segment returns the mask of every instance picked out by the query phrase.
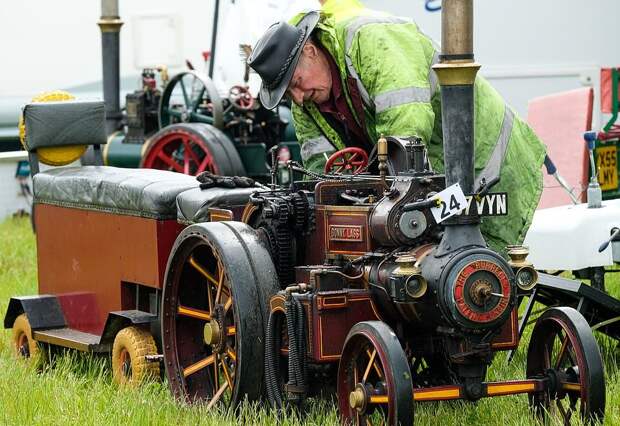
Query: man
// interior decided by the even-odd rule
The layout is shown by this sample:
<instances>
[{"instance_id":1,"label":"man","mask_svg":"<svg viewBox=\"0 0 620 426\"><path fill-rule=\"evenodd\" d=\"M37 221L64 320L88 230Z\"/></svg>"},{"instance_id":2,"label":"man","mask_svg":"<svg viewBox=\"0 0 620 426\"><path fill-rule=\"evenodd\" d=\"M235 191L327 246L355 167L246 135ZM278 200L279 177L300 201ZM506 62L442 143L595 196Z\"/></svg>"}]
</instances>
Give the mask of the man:
<instances>
[{"instance_id":1,"label":"man","mask_svg":"<svg viewBox=\"0 0 620 426\"><path fill-rule=\"evenodd\" d=\"M329 154L348 146L359 146L369 151L380 135L421 137L427 147L432 168L443 172L443 152L440 90L432 66L438 62L438 48L413 22L364 8L358 0L327 0L320 13L312 12L294 19L295 26L285 23L274 24L256 44L249 65L262 77L260 99L267 108L275 108L286 92L293 101L293 118L298 138L302 144L302 156L305 166L312 170L321 169ZM475 170L478 181L500 174L501 180L492 190L509 192L509 215L483 221L482 231L490 245L497 250L523 241L542 191L542 167L546 149L533 132L505 103L496 91L482 78L478 76L475 86Z\"/></svg>"}]
</instances>

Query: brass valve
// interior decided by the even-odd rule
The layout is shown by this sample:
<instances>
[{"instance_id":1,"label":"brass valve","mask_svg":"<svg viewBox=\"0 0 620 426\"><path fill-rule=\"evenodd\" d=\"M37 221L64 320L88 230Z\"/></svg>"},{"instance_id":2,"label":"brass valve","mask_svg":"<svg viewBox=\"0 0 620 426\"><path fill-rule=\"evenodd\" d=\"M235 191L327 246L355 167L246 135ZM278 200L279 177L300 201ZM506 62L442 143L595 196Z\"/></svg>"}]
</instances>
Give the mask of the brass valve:
<instances>
[{"instance_id":1,"label":"brass valve","mask_svg":"<svg viewBox=\"0 0 620 426\"><path fill-rule=\"evenodd\" d=\"M388 152L387 141L382 134L377 143L377 148L378 168L382 185L387 192L388 188L386 181L386 176L388 168L387 163L388 156Z\"/></svg>"}]
</instances>

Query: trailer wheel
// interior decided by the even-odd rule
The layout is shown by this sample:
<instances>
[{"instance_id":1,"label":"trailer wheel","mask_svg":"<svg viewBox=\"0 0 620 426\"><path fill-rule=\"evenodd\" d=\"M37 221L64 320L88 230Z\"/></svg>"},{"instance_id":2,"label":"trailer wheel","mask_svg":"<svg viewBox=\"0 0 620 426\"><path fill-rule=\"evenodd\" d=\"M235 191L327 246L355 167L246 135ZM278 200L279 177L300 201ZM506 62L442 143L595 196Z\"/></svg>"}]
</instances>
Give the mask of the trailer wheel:
<instances>
[{"instance_id":1,"label":"trailer wheel","mask_svg":"<svg viewBox=\"0 0 620 426\"><path fill-rule=\"evenodd\" d=\"M380 321L366 321L355 324L350 331L345 342L338 369L337 384L338 405L343 424L362 425L379 424L394 425L398 424L411 425L414 419L413 392L410 369L406 356L398 339L389 326Z\"/></svg>"},{"instance_id":2,"label":"trailer wheel","mask_svg":"<svg viewBox=\"0 0 620 426\"><path fill-rule=\"evenodd\" d=\"M113 378L116 383L123 385L135 386L149 379L158 378L160 373L159 363L147 360L147 355L157 355L157 348L151 333L138 327L131 326L123 329L117 334L114 340L112 352L112 356Z\"/></svg>"},{"instance_id":3,"label":"trailer wheel","mask_svg":"<svg viewBox=\"0 0 620 426\"><path fill-rule=\"evenodd\" d=\"M40 350L40 346L38 342L32 338L32 334L31 327L27 318L26 314L21 314L14 321L12 330L12 341L15 354L20 358L27 359L38 365L42 360L43 355Z\"/></svg>"},{"instance_id":4,"label":"trailer wheel","mask_svg":"<svg viewBox=\"0 0 620 426\"><path fill-rule=\"evenodd\" d=\"M605 409L605 386L603 364L598 345L586 320L576 309L566 307L548 309L538 319L533 330L527 354L527 378L546 378L548 385L546 390L529 396L530 405L542 421L550 413L560 415L564 424L569 424L573 413L579 416L586 422L602 423Z\"/></svg>"},{"instance_id":5,"label":"trailer wheel","mask_svg":"<svg viewBox=\"0 0 620 426\"><path fill-rule=\"evenodd\" d=\"M188 402L207 402L207 409L214 406L235 407L243 400L256 401L263 394L264 338L269 298L279 290L275 268L267 250L259 241L255 231L245 224L233 222L210 222L189 226L177 238L169 259L164 283L162 307L162 345L164 349L164 361L169 384L174 396Z\"/></svg>"}]
</instances>

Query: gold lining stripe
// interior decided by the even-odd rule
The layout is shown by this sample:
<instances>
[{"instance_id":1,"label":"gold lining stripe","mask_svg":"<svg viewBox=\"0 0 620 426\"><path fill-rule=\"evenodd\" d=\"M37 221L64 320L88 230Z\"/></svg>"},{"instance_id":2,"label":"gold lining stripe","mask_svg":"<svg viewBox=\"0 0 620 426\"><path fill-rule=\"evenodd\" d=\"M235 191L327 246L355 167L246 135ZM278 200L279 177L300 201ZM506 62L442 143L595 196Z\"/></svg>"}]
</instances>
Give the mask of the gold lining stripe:
<instances>
[{"instance_id":1,"label":"gold lining stripe","mask_svg":"<svg viewBox=\"0 0 620 426\"><path fill-rule=\"evenodd\" d=\"M386 395L371 395L369 399L369 403L376 404L384 404L389 402L388 396Z\"/></svg>"},{"instance_id":2,"label":"gold lining stripe","mask_svg":"<svg viewBox=\"0 0 620 426\"><path fill-rule=\"evenodd\" d=\"M529 392L535 391L535 383L523 383L519 384L491 384L487 385L487 395L491 396L503 394L511 394Z\"/></svg>"},{"instance_id":3,"label":"gold lining stripe","mask_svg":"<svg viewBox=\"0 0 620 426\"><path fill-rule=\"evenodd\" d=\"M434 390L424 390L414 391L413 398L416 401L447 399L456 399L460 398L460 388L450 388L452 389Z\"/></svg>"},{"instance_id":4,"label":"gold lining stripe","mask_svg":"<svg viewBox=\"0 0 620 426\"><path fill-rule=\"evenodd\" d=\"M576 383L562 383L562 389L572 391L576 391L580 392L581 391L581 387L580 384Z\"/></svg>"}]
</instances>

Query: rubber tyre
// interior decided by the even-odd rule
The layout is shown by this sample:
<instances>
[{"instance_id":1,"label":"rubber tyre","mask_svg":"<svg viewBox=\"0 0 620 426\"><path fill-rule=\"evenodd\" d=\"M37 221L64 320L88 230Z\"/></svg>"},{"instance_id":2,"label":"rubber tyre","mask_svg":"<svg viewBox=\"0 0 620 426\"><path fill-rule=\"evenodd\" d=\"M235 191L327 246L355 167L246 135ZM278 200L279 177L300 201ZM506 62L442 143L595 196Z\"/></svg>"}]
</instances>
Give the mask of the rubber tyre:
<instances>
[{"instance_id":1,"label":"rubber tyre","mask_svg":"<svg viewBox=\"0 0 620 426\"><path fill-rule=\"evenodd\" d=\"M41 365L43 358L43 354L41 350L40 345L37 341L32 338L32 331L28 320L26 314L21 314L14 320L12 331L12 343L14 354L19 358L27 359L35 365Z\"/></svg>"},{"instance_id":2,"label":"rubber tyre","mask_svg":"<svg viewBox=\"0 0 620 426\"><path fill-rule=\"evenodd\" d=\"M141 328L131 326L123 329L117 333L113 343L112 356L113 380L120 385L136 386L147 380L160 378L160 370L159 363L146 360L146 355L157 355L157 348L155 342L151 333ZM126 371L129 366L130 370Z\"/></svg>"}]
</instances>

